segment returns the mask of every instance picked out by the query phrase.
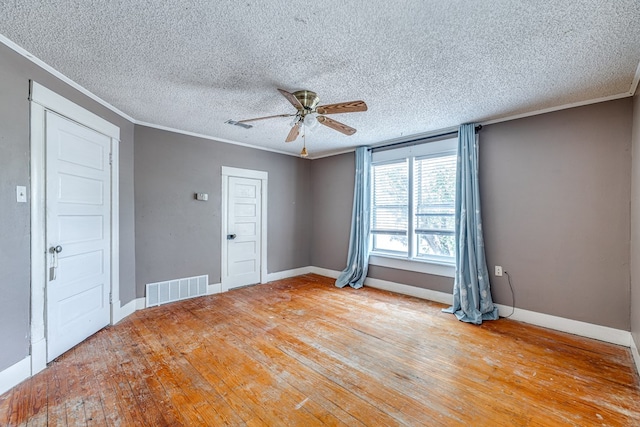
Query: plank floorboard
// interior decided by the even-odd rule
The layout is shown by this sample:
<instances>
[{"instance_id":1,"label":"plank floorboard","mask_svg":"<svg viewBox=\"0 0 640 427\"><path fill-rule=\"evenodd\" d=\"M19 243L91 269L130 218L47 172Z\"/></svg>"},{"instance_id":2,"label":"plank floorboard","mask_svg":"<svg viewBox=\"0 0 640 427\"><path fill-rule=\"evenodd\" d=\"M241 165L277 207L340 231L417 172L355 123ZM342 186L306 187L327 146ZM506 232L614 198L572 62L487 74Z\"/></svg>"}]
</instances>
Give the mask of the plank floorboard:
<instances>
[{"instance_id":1,"label":"plank floorboard","mask_svg":"<svg viewBox=\"0 0 640 427\"><path fill-rule=\"evenodd\" d=\"M23 420L28 419L28 406L29 400L21 397L24 396L29 396L32 388L31 382L23 382L22 384L18 385L12 394L8 404L9 408L7 412L9 413L8 422L9 424L18 425L27 425Z\"/></svg>"},{"instance_id":2,"label":"plank floorboard","mask_svg":"<svg viewBox=\"0 0 640 427\"><path fill-rule=\"evenodd\" d=\"M307 310L293 310L296 314L294 319L287 321L281 317L280 324L277 328L263 325L268 334L276 336L276 341L284 349L286 344L294 344L288 348L288 354L293 358L321 373L343 387L358 389L359 396L364 400L376 400L376 393L383 394L377 397L386 408L385 412L401 424L410 423L405 419L412 416L412 412L419 412L418 419L422 419L429 414L428 408L415 409L418 402L413 401L404 394L389 394L388 398L384 398L388 390L373 390L368 387L371 383L368 379L370 373L364 372L366 368L362 363L364 358L368 358L367 354L359 352L355 349L362 348L361 344L351 332L351 328L345 326L343 322L334 324L333 332L319 333L320 319L317 313L308 315L315 318L313 327L301 327L301 317ZM253 317L256 322L268 316L268 310L260 308L270 306L266 304L261 304L246 314ZM379 375L377 380L384 382L390 380ZM349 342L345 343L336 339L342 336ZM281 332L287 335L275 335ZM300 305L296 301L296 308ZM286 309L284 313L292 311ZM299 332L304 329L304 333Z\"/></svg>"},{"instance_id":3,"label":"plank floorboard","mask_svg":"<svg viewBox=\"0 0 640 427\"><path fill-rule=\"evenodd\" d=\"M305 410L295 412L287 411L287 407L295 406L299 401L292 397L289 390L280 386L277 382L267 371L264 366L258 364L247 355L241 352L231 343L227 341L217 341L218 358L212 359L212 367L222 374L221 378L226 385L234 389L238 394L242 394L243 399L252 402L254 410L258 416L269 425L279 422L283 422L290 426L294 423L304 423L301 425L317 425L318 421ZM181 336L179 331L185 330L183 324L188 321L188 312L174 312L174 319L176 319L177 336ZM277 401L279 405L272 405ZM189 358L188 354L184 357Z\"/></svg>"},{"instance_id":4,"label":"plank floorboard","mask_svg":"<svg viewBox=\"0 0 640 427\"><path fill-rule=\"evenodd\" d=\"M49 370L42 372L41 374L49 377L47 384L47 393L49 397L47 408L47 425L52 427L59 426L67 426L68 424L65 399L72 399L76 396L65 394L66 388L66 382L62 380L67 374L66 363L64 362L68 359L68 355L63 355L56 359L49 366ZM61 364L60 368L57 364Z\"/></svg>"},{"instance_id":5,"label":"plank floorboard","mask_svg":"<svg viewBox=\"0 0 640 427\"><path fill-rule=\"evenodd\" d=\"M161 319L163 325L161 329L154 327L153 322L141 322L136 319L132 319L131 327L132 333L138 336L140 345L143 347L152 366L158 373L158 378L164 385L170 400L169 404L178 408L194 408L194 411L181 411L187 425L201 425L207 423L204 421L224 423L226 410L225 405L221 403L221 396L213 383L219 382L217 378L204 378L199 371L184 358L184 353L187 349L177 350L166 338L170 330L166 321ZM231 410L230 419L237 425L241 425L240 418ZM205 358L203 363L207 363Z\"/></svg>"},{"instance_id":6,"label":"plank floorboard","mask_svg":"<svg viewBox=\"0 0 640 427\"><path fill-rule=\"evenodd\" d=\"M29 413L24 421L26 426L35 427L45 425L47 424L47 407L48 403L47 394L47 376L41 373L36 375L30 380L31 384L31 392L28 397L28 405ZM2 419L1 414L0 419Z\"/></svg>"},{"instance_id":7,"label":"plank floorboard","mask_svg":"<svg viewBox=\"0 0 640 427\"><path fill-rule=\"evenodd\" d=\"M111 350L108 337L113 333L110 328L105 328L80 345L85 349L88 358L96 362L96 370L92 372L96 386L95 392L99 393L105 414L105 422L107 426L130 425L136 425L141 419L138 408L133 401L128 383L117 362L115 352Z\"/></svg>"},{"instance_id":8,"label":"plank floorboard","mask_svg":"<svg viewBox=\"0 0 640 427\"><path fill-rule=\"evenodd\" d=\"M250 329L240 325L231 331L224 331L220 333L228 334L226 339L233 341L240 350L249 355L258 363L268 368L271 374L298 392L300 401L295 407L319 405L321 412L326 411L335 416L342 423L354 426L363 424L357 419L358 413L352 415L339 405L345 401L346 391L308 367L293 360L278 348L273 346L273 339L255 333L256 329L255 324L250 324ZM376 408L361 400L356 407L367 406L366 412L372 414L376 412ZM378 421L371 417L371 422Z\"/></svg>"},{"instance_id":9,"label":"plank floorboard","mask_svg":"<svg viewBox=\"0 0 640 427\"><path fill-rule=\"evenodd\" d=\"M125 342L120 334L109 334L110 342L110 347L118 349L115 354L122 369L123 377L127 380L129 388L134 392L133 397L141 415L145 420L147 425L167 426L176 424L181 417L176 418L176 412L164 405L166 390L159 384L153 368L149 367L147 358L139 350L140 345L132 333ZM128 324L124 323L121 328L126 329Z\"/></svg>"},{"instance_id":10,"label":"plank floorboard","mask_svg":"<svg viewBox=\"0 0 640 427\"><path fill-rule=\"evenodd\" d=\"M12 414L11 411L11 400L15 391L21 385L19 385L0 395L0 421L4 421L6 423L9 419Z\"/></svg>"},{"instance_id":11,"label":"plank floorboard","mask_svg":"<svg viewBox=\"0 0 640 427\"><path fill-rule=\"evenodd\" d=\"M251 324L249 329L242 325L238 325L232 329L219 330L218 334L253 360L257 365L265 367L273 378L293 396L293 400L289 400L289 405L297 410L303 409L312 413L318 418L324 420L322 424L327 424L329 419L333 420L330 425L359 425L358 421L330 400L331 396L335 394L335 390L329 390L323 386L332 385L328 382L322 383L324 379L311 370L289 358L281 351L273 345L273 341L268 339L265 341L263 334L256 334L256 324ZM321 387L323 394L317 391ZM251 321L247 317L247 322Z\"/></svg>"},{"instance_id":12,"label":"plank floorboard","mask_svg":"<svg viewBox=\"0 0 640 427\"><path fill-rule=\"evenodd\" d=\"M303 426L640 426L640 382L629 349L504 319L477 326L459 322L451 315L440 312L444 305L370 288L336 289L331 279L315 275L306 275L138 311L115 326L105 328L51 363L47 369L0 396L0 426L23 426Z\"/></svg>"},{"instance_id":13,"label":"plank floorboard","mask_svg":"<svg viewBox=\"0 0 640 427\"><path fill-rule=\"evenodd\" d=\"M159 379L170 392L171 401L169 403L180 409L189 409L182 414L187 424L203 425L207 422L224 423L224 416L219 414L224 411L224 407L221 403L221 396L209 379L203 377L199 371L185 358L186 350L175 346L168 337L173 329L169 327L168 323L163 321L162 330L147 322L140 324L135 318L132 327L147 334L142 342L146 347L146 352L158 374ZM150 325L153 330L149 329Z\"/></svg>"}]
</instances>

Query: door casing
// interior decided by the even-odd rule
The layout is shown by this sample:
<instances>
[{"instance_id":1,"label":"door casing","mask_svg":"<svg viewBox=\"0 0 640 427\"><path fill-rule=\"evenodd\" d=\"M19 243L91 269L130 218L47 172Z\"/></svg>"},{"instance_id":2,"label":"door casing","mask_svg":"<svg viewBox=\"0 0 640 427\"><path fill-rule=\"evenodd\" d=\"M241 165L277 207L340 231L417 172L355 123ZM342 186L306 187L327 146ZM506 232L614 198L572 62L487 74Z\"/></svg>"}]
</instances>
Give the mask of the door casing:
<instances>
[{"instance_id":1,"label":"door casing","mask_svg":"<svg viewBox=\"0 0 640 427\"><path fill-rule=\"evenodd\" d=\"M119 167L118 163L119 153L120 128L61 96L36 82L30 81L30 156L31 182L30 191L31 215L31 376L46 368L47 350L46 333L45 292L47 267L46 236L46 192L45 152L46 146L45 111L51 111L103 134L111 138L111 228L110 232L111 246L111 295L110 299L111 325L120 320L119 279Z\"/></svg>"},{"instance_id":2,"label":"door casing","mask_svg":"<svg viewBox=\"0 0 640 427\"><path fill-rule=\"evenodd\" d=\"M226 265L227 257L227 245L226 238L228 227L228 178L231 176L245 178L257 179L261 181L262 192L261 193L261 222L260 226L261 230L260 264L260 284L267 283L267 217L268 173L264 171L260 171L222 166L222 180L221 207L222 211L221 250L221 283L222 291L225 292L229 290L229 285L227 282Z\"/></svg>"}]
</instances>

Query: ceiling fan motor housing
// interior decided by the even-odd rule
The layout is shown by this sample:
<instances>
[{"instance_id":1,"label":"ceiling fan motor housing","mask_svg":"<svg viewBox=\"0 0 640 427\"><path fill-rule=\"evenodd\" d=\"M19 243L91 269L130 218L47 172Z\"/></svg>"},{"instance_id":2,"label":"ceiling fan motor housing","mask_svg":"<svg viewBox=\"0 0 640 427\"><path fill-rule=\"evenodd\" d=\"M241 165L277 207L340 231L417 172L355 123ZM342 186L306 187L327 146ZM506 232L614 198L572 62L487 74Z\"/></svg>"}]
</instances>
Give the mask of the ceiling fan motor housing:
<instances>
[{"instance_id":1,"label":"ceiling fan motor housing","mask_svg":"<svg viewBox=\"0 0 640 427\"><path fill-rule=\"evenodd\" d=\"M300 111L304 114L314 112L319 102L319 98L315 92L304 90L293 92L293 96L297 99L304 108L304 111Z\"/></svg>"}]
</instances>

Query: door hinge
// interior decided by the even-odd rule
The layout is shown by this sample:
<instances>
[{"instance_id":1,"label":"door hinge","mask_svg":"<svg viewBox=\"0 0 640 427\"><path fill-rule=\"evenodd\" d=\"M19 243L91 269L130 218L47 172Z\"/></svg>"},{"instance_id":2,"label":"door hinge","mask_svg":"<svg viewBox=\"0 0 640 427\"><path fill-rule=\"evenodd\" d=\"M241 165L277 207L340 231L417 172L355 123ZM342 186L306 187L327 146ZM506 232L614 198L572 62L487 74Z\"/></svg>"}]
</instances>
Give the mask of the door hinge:
<instances>
[{"instance_id":1,"label":"door hinge","mask_svg":"<svg viewBox=\"0 0 640 427\"><path fill-rule=\"evenodd\" d=\"M112 153L109 153L109 164L112 165L113 161L113 157Z\"/></svg>"},{"instance_id":2,"label":"door hinge","mask_svg":"<svg viewBox=\"0 0 640 427\"><path fill-rule=\"evenodd\" d=\"M109 303L111 304L113 303L112 294L113 293L109 293Z\"/></svg>"}]
</instances>

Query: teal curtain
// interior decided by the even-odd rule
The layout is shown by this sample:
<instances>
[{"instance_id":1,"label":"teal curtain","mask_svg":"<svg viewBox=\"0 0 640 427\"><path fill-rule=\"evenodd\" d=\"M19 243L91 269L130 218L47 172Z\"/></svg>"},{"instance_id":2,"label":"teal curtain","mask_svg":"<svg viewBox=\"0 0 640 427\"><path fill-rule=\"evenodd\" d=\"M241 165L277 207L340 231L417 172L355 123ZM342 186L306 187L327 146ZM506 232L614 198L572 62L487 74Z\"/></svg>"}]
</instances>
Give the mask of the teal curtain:
<instances>
[{"instance_id":1,"label":"teal curtain","mask_svg":"<svg viewBox=\"0 0 640 427\"><path fill-rule=\"evenodd\" d=\"M458 137L458 157L456 185L455 222L456 252L456 269L453 293L453 306L443 311L455 314L459 320L476 324L481 324L483 320L498 320L498 308L494 306L491 295L489 277L485 256L482 227L478 172L478 142L474 124L465 124L460 126Z\"/></svg>"},{"instance_id":2,"label":"teal curtain","mask_svg":"<svg viewBox=\"0 0 640 427\"><path fill-rule=\"evenodd\" d=\"M335 285L341 288L347 285L357 289L363 286L367 273L370 247L369 246L370 203L371 193L370 173L371 167L371 151L366 147L357 147L355 154L355 179L354 194L349 247L348 253L347 266L341 273L336 281Z\"/></svg>"}]
</instances>

